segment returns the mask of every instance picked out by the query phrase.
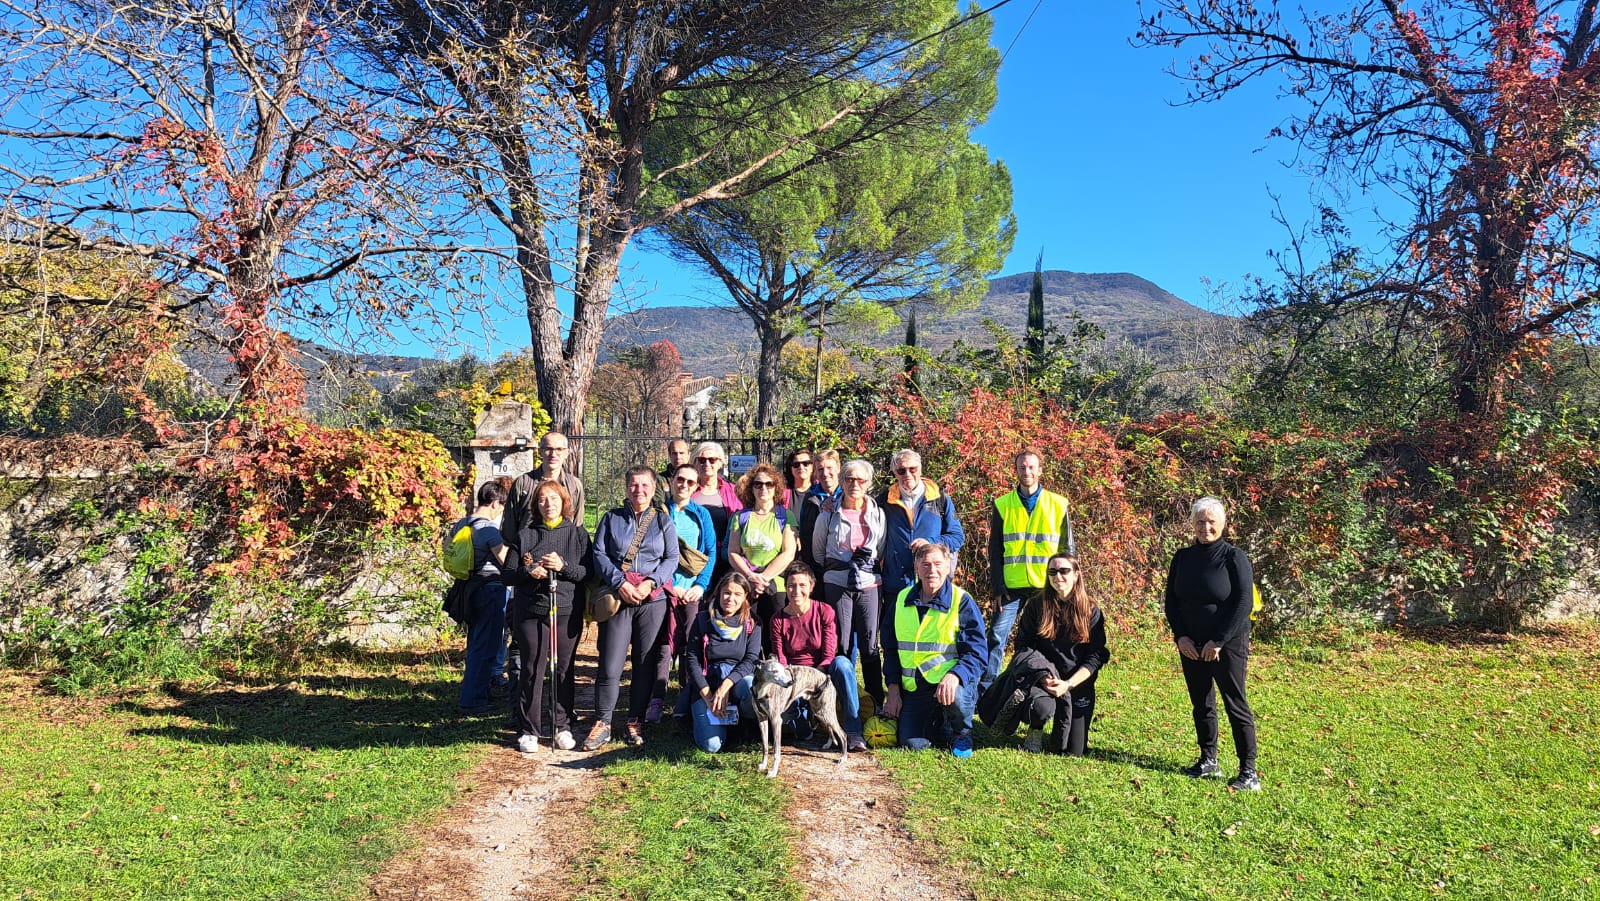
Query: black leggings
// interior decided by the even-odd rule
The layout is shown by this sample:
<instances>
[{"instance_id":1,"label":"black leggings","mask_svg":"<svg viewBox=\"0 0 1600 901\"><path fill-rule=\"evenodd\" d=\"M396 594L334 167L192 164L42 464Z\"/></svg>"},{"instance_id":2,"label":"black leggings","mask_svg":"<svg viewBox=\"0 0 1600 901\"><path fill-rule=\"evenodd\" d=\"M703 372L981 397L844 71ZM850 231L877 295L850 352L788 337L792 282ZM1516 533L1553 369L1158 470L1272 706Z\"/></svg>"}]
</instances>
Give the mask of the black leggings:
<instances>
[{"instance_id":1,"label":"black leggings","mask_svg":"<svg viewBox=\"0 0 1600 901\"><path fill-rule=\"evenodd\" d=\"M549 695L548 675L550 664L550 616L535 615L523 608L515 611L513 626L520 668L516 710L528 734L543 735L543 715ZM571 731L575 702L574 655L584 627L584 611L575 605L556 615L556 704L551 713L551 736L560 731Z\"/></svg>"},{"instance_id":2,"label":"black leggings","mask_svg":"<svg viewBox=\"0 0 1600 901\"><path fill-rule=\"evenodd\" d=\"M1080 685L1065 698L1057 698L1036 685L1029 690L1027 713L1029 728L1041 728L1047 723L1053 723L1046 749L1073 756L1083 756L1087 748L1087 738L1095 707L1096 697L1094 682L1091 680Z\"/></svg>"},{"instance_id":3,"label":"black leggings","mask_svg":"<svg viewBox=\"0 0 1600 901\"><path fill-rule=\"evenodd\" d=\"M1249 649L1249 635L1221 647L1218 660L1210 662L1180 658L1184 677L1191 702L1197 739L1202 755L1215 758L1219 739L1216 710L1216 693L1220 692L1242 769L1253 769L1257 758L1257 740L1254 716L1246 697L1245 687Z\"/></svg>"},{"instance_id":4,"label":"black leggings","mask_svg":"<svg viewBox=\"0 0 1600 901\"><path fill-rule=\"evenodd\" d=\"M869 693L880 706L886 693L882 677L880 620L881 614L880 591L877 586L855 589L824 582L824 600L835 610L839 655L849 658L853 646L859 654L859 670Z\"/></svg>"},{"instance_id":5,"label":"black leggings","mask_svg":"<svg viewBox=\"0 0 1600 901\"><path fill-rule=\"evenodd\" d=\"M656 682L660 657L665 651L665 633L662 627L668 612L665 599L656 599L637 606L623 605L612 618L600 624L598 641L599 671L596 687L596 705L599 722L609 725L618 700L622 671L631 658L632 669L628 710L629 720L642 720Z\"/></svg>"}]
</instances>

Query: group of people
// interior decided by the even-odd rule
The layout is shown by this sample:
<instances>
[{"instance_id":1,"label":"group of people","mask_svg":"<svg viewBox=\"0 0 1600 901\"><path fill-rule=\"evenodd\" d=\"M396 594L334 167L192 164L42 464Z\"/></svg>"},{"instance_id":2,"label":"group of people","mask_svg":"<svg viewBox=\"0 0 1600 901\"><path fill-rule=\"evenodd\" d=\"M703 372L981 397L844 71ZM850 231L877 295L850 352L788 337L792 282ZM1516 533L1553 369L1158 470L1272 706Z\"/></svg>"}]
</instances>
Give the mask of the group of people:
<instances>
[{"instance_id":1,"label":"group of people","mask_svg":"<svg viewBox=\"0 0 1600 901\"><path fill-rule=\"evenodd\" d=\"M1005 732L1027 723L1024 749L1081 755L1087 750L1098 673L1109 660L1105 614L1087 590L1067 497L1042 484L1043 462L1035 451L1016 454L1016 486L989 504L990 610L957 583L956 556L967 538L951 496L923 472L920 454L907 448L892 455L888 489L873 493L874 465L827 450L794 450L780 468L760 461L733 482L721 444L672 441L663 473L641 465L626 470L624 504L601 515L592 536L583 528L583 482L565 468L569 440L553 432L540 439L542 465L511 484L485 483L470 521L479 552L460 704L465 712L485 712L506 646L502 623L512 630L517 748L536 752L546 725L556 748L597 750L609 743L625 665L632 663L623 742L642 746L648 726L661 721L674 668L680 685L673 714L705 752L719 751L739 713L752 718L752 679L761 656L818 668L834 681L850 751L863 751L863 690L881 716L895 720L897 743L908 748L946 747L957 757L971 756L974 715ZM1255 725L1245 692L1254 578L1247 554L1222 538L1227 518L1221 500L1205 496L1192 506L1195 542L1176 553L1166 580L1165 609L1190 697L1201 756L1183 772L1196 778L1218 776L1216 694L1220 691L1241 763L1232 788L1257 790ZM616 599L599 623L595 721L577 741L573 664L589 592Z\"/></svg>"}]
</instances>

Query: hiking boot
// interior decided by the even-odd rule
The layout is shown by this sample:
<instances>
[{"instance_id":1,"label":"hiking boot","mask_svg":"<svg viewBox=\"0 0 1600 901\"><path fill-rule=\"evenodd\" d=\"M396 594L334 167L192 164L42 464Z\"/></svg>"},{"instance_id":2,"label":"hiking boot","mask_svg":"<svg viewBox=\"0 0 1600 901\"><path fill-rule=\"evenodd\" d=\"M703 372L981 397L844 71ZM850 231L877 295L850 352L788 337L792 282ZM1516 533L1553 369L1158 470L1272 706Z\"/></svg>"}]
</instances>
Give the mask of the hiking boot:
<instances>
[{"instance_id":1,"label":"hiking boot","mask_svg":"<svg viewBox=\"0 0 1600 901\"><path fill-rule=\"evenodd\" d=\"M582 745L582 750L591 752L596 751L611 741L611 729L608 723L597 722L590 730Z\"/></svg>"},{"instance_id":2,"label":"hiking boot","mask_svg":"<svg viewBox=\"0 0 1600 901\"><path fill-rule=\"evenodd\" d=\"M1242 768L1237 776L1228 783L1228 788L1234 792L1260 791L1262 787L1258 774L1253 768Z\"/></svg>"},{"instance_id":3,"label":"hiking boot","mask_svg":"<svg viewBox=\"0 0 1600 901\"><path fill-rule=\"evenodd\" d=\"M973 740L970 732L962 732L952 741L951 752L952 756L961 759L972 758L974 750Z\"/></svg>"},{"instance_id":4,"label":"hiking boot","mask_svg":"<svg viewBox=\"0 0 1600 901\"><path fill-rule=\"evenodd\" d=\"M654 698L650 700L644 719L645 723L654 724L659 723L662 715L663 705L663 700L659 698Z\"/></svg>"},{"instance_id":5,"label":"hiking boot","mask_svg":"<svg viewBox=\"0 0 1600 901\"><path fill-rule=\"evenodd\" d=\"M481 717L495 712L499 709L495 704L486 703L484 704L469 706L457 706L456 710L458 715L464 717Z\"/></svg>"},{"instance_id":6,"label":"hiking boot","mask_svg":"<svg viewBox=\"0 0 1600 901\"><path fill-rule=\"evenodd\" d=\"M518 736L516 743L516 747L519 752L526 754L531 754L539 752L539 744L537 736L532 734L525 733Z\"/></svg>"},{"instance_id":7,"label":"hiking boot","mask_svg":"<svg viewBox=\"0 0 1600 901\"><path fill-rule=\"evenodd\" d=\"M576 745L573 735L569 730L562 730L557 732L554 738L554 743L555 747L561 750L572 750Z\"/></svg>"},{"instance_id":8,"label":"hiking boot","mask_svg":"<svg viewBox=\"0 0 1600 901\"><path fill-rule=\"evenodd\" d=\"M1021 688L1012 692L1002 705L995 718L993 725L994 730L1003 736L1009 736L1014 734L1021 719L1026 694Z\"/></svg>"},{"instance_id":9,"label":"hiking boot","mask_svg":"<svg viewBox=\"0 0 1600 901\"><path fill-rule=\"evenodd\" d=\"M1030 753L1042 753L1043 729L1036 727L1030 727L1022 745L1023 750Z\"/></svg>"},{"instance_id":10,"label":"hiking boot","mask_svg":"<svg viewBox=\"0 0 1600 901\"><path fill-rule=\"evenodd\" d=\"M868 751L868 746L861 734L849 734L847 740L848 751L851 753L863 753Z\"/></svg>"},{"instance_id":11,"label":"hiking boot","mask_svg":"<svg viewBox=\"0 0 1600 901\"><path fill-rule=\"evenodd\" d=\"M1216 757L1203 755L1193 764L1180 770L1182 774L1191 778L1211 778L1219 776L1221 771Z\"/></svg>"},{"instance_id":12,"label":"hiking boot","mask_svg":"<svg viewBox=\"0 0 1600 901\"><path fill-rule=\"evenodd\" d=\"M637 720L629 720L625 726L625 740L626 744L636 747L643 746L645 743L643 732L643 724Z\"/></svg>"}]
</instances>

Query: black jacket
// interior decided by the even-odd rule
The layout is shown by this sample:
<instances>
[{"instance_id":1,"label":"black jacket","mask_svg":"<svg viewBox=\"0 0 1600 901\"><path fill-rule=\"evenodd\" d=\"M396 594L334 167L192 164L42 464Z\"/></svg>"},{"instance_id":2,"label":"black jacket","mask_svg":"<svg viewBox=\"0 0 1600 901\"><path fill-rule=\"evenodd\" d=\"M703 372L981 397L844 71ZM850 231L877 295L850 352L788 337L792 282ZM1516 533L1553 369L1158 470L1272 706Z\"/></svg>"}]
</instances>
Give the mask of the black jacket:
<instances>
[{"instance_id":1,"label":"black jacket","mask_svg":"<svg viewBox=\"0 0 1600 901\"><path fill-rule=\"evenodd\" d=\"M549 579L535 579L523 564L523 553L531 553L536 561L552 550L560 555L565 565L557 574L555 601L558 615L569 613L592 566L592 550L589 536L582 526L571 520L563 520L555 529L548 529L541 520L525 524L508 545L508 573L505 579L515 590L512 608L512 621L529 617L549 616L551 600Z\"/></svg>"}]
</instances>

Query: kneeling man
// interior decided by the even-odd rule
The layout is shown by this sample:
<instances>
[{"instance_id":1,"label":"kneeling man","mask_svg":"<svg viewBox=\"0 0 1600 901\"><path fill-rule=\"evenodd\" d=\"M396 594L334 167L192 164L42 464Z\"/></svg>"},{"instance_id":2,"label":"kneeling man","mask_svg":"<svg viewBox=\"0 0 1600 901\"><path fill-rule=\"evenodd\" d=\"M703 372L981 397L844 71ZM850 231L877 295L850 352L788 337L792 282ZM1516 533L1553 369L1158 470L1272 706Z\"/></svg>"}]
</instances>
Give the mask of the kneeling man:
<instances>
[{"instance_id":1,"label":"kneeling man","mask_svg":"<svg viewBox=\"0 0 1600 901\"><path fill-rule=\"evenodd\" d=\"M916 548L914 560L915 582L902 591L882 619L883 675L888 688L882 714L897 718L898 743L909 748L926 748L936 741L948 741L953 756L964 758L973 755L971 731L979 681L988 662L984 622L979 606L969 594L949 581L953 563L951 551L944 544L928 543Z\"/></svg>"}]
</instances>

